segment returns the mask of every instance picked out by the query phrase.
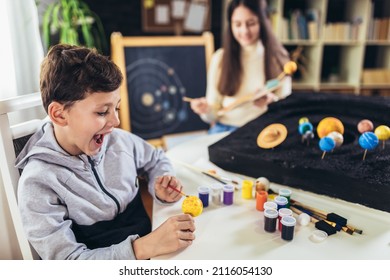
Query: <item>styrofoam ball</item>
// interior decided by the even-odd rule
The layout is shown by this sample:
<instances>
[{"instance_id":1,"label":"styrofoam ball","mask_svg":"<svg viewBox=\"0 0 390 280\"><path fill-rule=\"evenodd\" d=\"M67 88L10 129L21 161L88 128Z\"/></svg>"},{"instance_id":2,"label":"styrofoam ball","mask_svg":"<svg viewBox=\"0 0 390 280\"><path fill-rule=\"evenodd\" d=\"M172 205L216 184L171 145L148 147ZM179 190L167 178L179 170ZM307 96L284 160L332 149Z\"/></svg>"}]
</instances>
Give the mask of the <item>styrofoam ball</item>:
<instances>
[{"instance_id":1,"label":"styrofoam ball","mask_svg":"<svg viewBox=\"0 0 390 280\"><path fill-rule=\"evenodd\" d=\"M256 191L262 190L267 191L268 191L270 186L270 182L267 178L263 177L260 177L256 179L255 182Z\"/></svg>"},{"instance_id":2,"label":"styrofoam ball","mask_svg":"<svg viewBox=\"0 0 390 280\"><path fill-rule=\"evenodd\" d=\"M310 217L309 215L305 213L301 213L298 217L298 223L303 226L307 226L310 222Z\"/></svg>"}]
</instances>

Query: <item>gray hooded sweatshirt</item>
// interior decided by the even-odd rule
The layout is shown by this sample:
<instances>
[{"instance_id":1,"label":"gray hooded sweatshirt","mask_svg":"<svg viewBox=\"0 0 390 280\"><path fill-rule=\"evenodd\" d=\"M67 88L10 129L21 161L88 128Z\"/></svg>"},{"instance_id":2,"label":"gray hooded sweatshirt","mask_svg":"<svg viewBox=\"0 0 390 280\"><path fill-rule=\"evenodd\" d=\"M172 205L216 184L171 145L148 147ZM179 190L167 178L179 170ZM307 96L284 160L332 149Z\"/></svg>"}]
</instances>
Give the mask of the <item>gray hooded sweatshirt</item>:
<instances>
[{"instance_id":1,"label":"gray hooded sweatshirt","mask_svg":"<svg viewBox=\"0 0 390 280\"><path fill-rule=\"evenodd\" d=\"M120 129L116 129L104 138L103 146L97 156L89 157L84 154L77 156L70 155L59 146L54 136L52 122L47 122L30 139L16 160L16 167L23 169L18 188L18 200L24 228L29 241L42 259L136 259L132 247L132 241L150 232L150 221L147 217L138 192L137 174L140 169L149 175L149 191L154 198L154 184L156 177L165 174L175 175L173 169L163 151L155 148L145 141L135 135Z\"/></svg>"}]
</instances>

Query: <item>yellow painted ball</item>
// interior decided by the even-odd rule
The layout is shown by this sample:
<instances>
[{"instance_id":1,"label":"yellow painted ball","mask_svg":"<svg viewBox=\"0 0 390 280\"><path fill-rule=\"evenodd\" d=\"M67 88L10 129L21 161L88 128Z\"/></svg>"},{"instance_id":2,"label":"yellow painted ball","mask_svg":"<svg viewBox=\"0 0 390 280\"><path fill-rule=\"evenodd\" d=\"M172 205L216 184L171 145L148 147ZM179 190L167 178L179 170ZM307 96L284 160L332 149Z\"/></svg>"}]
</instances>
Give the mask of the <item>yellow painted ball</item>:
<instances>
[{"instance_id":1,"label":"yellow painted ball","mask_svg":"<svg viewBox=\"0 0 390 280\"><path fill-rule=\"evenodd\" d=\"M183 201L182 206L182 210L184 214L189 214L193 217L199 216L202 213L203 209L203 204L201 200L198 197L194 196L187 196Z\"/></svg>"},{"instance_id":2,"label":"yellow painted ball","mask_svg":"<svg viewBox=\"0 0 390 280\"><path fill-rule=\"evenodd\" d=\"M286 73L284 74L290 75L296 72L297 68L298 68L297 64L293 61L290 61L286 63L285 62L283 70Z\"/></svg>"},{"instance_id":3,"label":"yellow painted ball","mask_svg":"<svg viewBox=\"0 0 390 280\"><path fill-rule=\"evenodd\" d=\"M322 138L326 136L331 132L335 131L338 132L343 135L344 133L344 126L342 122L338 119L333 117L326 117L320 121L317 127L317 133L319 138Z\"/></svg>"},{"instance_id":4,"label":"yellow painted ball","mask_svg":"<svg viewBox=\"0 0 390 280\"><path fill-rule=\"evenodd\" d=\"M384 141L388 140L390 137L390 128L388 126L384 125L381 125L377 127L374 132L376 136L377 136L379 140Z\"/></svg>"}]
</instances>

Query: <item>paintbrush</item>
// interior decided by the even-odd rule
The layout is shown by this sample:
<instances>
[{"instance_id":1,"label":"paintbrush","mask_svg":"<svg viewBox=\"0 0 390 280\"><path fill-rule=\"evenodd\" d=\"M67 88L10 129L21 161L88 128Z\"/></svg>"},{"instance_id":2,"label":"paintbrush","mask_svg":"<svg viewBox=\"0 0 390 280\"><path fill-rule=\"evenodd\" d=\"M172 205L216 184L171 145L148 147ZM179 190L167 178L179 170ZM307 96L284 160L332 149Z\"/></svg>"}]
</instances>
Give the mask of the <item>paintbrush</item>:
<instances>
[{"instance_id":1,"label":"paintbrush","mask_svg":"<svg viewBox=\"0 0 390 280\"><path fill-rule=\"evenodd\" d=\"M291 200L290 203L294 205L304 207L304 208L313 212L319 213L325 217L326 217L326 220L337 223L338 224L341 226L346 226L347 224L347 219L334 213L327 213L324 211L305 205L294 200Z\"/></svg>"},{"instance_id":2,"label":"paintbrush","mask_svg":"<svg viewBox=\"0 0 390 280\"><path fill-rule=\"evenodd\" d=\"M190 169L201 173L223 184L227 184L225 183L228 182L238 185L240 184L236 181L232 179L214 174L211 173L195 167L191 165L181 161L172 159L172 161L173 161L182 165Z\"/></svg>"},{"instance_id":3,"label":"paintbrush","mask_svg":"<svg viewBox=\"0 0 390 280\"><path fill-rule=\"evenodd\" d=\"M342 230L347 233L351 235L355 232L349 228L348 225L342 226L332 221L327 220L325 216L320 213L314 212L316 211L311 211L301 206L295 205L294 205L295 207L313 217L319 220L323 220L324 221L335 228L338 231Z\"/></svg>"},{"instance_id":4,"label":"paintbrush","mask_svg":"<svg viewBox=\"0 0 390 280\"><path fill-rule=\"evenodd\" d=\"M349 230L342 229L346 232L350 234L351 231L355 233L362 234L364 230L359 229L347 224L347 219L334 213L327 213L324 211L322 211L313 207L310 207L303 204L294 200L289 201L294 205L304 207L304 208L316 213L324 216L326 220L333 222L343 227L345 227Z\"/></svg>"},{"instance_id":5,"label":"paintbrush","mask_svg":"<svg viewBox=\"0 0 390 280\"><path fill-rule=\"evenodd\" d=\"M350 225L347 225L348 228L352 230L352 231L356 233L361 234L363 233L363 230L359 229L358 229Z\"/></svg>"},{"instance_id":6,"label":"paintbrush","mask_svg":"<svg viewBox=\"0 0 390 280\"><path fill-rule=\"evenodd\" d=\"M337 230L332 226L323 220L321 220L317 219L309 214L309 215L311 218L311 222L313 222L314 223L316 228L320 230L325 231L329 236L334 234L337 233ZM290 206L290 209L295 213L299 215L300 214L305 213L293 206Z\"/></svg>"},{"instance_id":7,"label":"paintbrush","mask_svg":"<svg viewBox=\"0 0 390 280\"><path fill-rule=\"evenodd\" d=\"M189 197L189 195L187 195L183 192L178 189L177 189L174 187L170 185L168 185L168 187L177 192L181 194L182 196Z\"/></svg>"}]
</instances>

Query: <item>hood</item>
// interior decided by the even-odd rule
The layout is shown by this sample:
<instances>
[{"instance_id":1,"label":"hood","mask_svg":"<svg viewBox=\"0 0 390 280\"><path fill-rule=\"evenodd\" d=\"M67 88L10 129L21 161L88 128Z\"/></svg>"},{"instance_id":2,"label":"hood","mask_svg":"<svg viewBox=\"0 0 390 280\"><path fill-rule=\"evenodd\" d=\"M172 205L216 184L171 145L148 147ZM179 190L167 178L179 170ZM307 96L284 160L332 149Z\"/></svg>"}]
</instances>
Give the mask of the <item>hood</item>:
<instances>
[{"instance_id":1,"label":"hood","mask_svg":"<svg viewBox=\"0 0 390 280\"><path fill-rule=\"evenodd\" d=\"M54 128L52 122L48 121L41 126L30 138L18 156L16 160L15 166L20 169L24 168L30 159L37 159L52 164L63 166L69 168L75 169L79 168L83 169L86 163L88 165L88 157L84 154L77 156L71 155L61 148L57 141L54 134ZM99 162L103 156L107 143L109 139L107 138L98 154L92 157L95 162ZM80 159L85 163L81 164ZM110 135L106 136L110 138Z\"/></svg>"}]
</instances>

